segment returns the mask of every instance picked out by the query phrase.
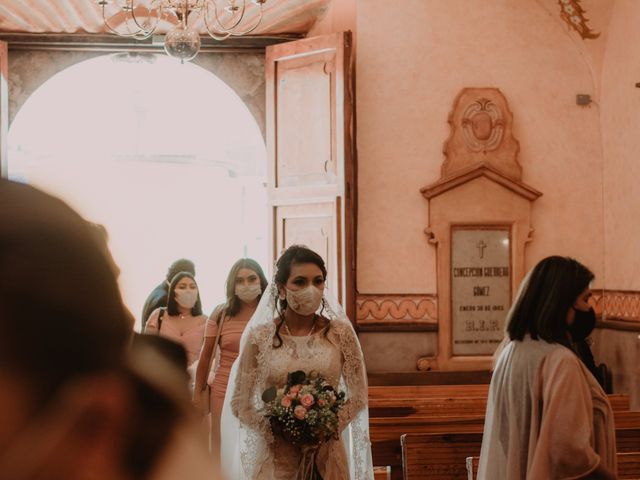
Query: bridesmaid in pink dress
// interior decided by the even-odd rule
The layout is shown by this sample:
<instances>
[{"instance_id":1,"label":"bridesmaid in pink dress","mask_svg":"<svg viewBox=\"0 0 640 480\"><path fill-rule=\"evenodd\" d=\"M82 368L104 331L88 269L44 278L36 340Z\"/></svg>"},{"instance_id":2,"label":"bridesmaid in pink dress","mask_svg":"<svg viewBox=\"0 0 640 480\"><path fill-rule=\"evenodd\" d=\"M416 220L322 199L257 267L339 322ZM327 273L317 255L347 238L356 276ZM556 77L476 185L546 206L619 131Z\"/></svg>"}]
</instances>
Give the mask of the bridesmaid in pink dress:
<instances>
[{"instance_id":1,"label":"bridesmaid in pink dress","mask_svg":"<svg viewBox=\"0 0 640 480\"><path fill-rule=\"evenodd\" d=\"M216 470L218 470L220 454L220 420L231 367L238 355L240 339L245 327L256 309L261 296L268 283L260 265L252 259L244 258L239 260L232 266L226 281L226 302L215 308L206 324L202 349L196 372L194 395L194 405L205 414L207 409L201 402L202 393L208 384L211 388L210 405L211 418L210 435L210 446ZM212 368L210 368L214 351L216 352ZM213 347L217 338L218 340L217 349ZM222 327L219 333L219 327L222 322Z\"/></svg>"},{"instance_id":2,"label":"bridesmaid in pink dress","mask_svg":"<svg viewBox=\"0 0 640 480\"><path fill-rule=\"evenodd\" d=\"M188 272L180 272L174 276L170 284L167 307L154 310L150 316L145 328L145 333L155 333L166 337L184 346L187 354L188 363L190 367L198 358L202 343L205 326L207 318L202 312L201 303L197 285L192 274ZM161 322L158 320L162 312Z\"/></svg>"}]
</instances>

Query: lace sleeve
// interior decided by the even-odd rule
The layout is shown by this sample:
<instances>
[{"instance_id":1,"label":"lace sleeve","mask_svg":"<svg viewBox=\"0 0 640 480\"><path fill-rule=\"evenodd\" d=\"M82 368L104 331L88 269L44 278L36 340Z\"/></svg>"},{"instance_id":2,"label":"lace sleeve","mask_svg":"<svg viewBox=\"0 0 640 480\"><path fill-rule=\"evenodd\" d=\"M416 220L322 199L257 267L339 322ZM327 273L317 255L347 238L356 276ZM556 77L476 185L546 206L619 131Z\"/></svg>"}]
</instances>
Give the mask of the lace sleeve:
<instances>
[{"instance_id":1,"label":"lace sleeve","mask_svg":"<svg viewBox=\"0 0 640 480\"><path fill-rule=\"evenodd\" d=\"M368 401L368 391L366 373L362 351L357 337L350 322L338 320L339 324L336 329L336 334L338 335L343 358L342 375L345 383L347 400L344 406L339 413L340 429L341 431L349 425L352 421L361 411L367 407Z\"/></svg>"},{"instance_id":2,"label":"lace sleeve","mask_svg":"<svg viewBox=\"0 0 640 480\"><path fill-rule=\"evenodd\" d=\"M246 345L238 359L237 374L231 399L231 411L238 419L242 426L261 433L268 440L271 436L271 429L267 420L260 411L263 404L261 386L262 382L259 373L264 369L258 367L264 363L259 359L264 355L261 351L258 332L251 331Z\"/></svg>"}]
</instances>

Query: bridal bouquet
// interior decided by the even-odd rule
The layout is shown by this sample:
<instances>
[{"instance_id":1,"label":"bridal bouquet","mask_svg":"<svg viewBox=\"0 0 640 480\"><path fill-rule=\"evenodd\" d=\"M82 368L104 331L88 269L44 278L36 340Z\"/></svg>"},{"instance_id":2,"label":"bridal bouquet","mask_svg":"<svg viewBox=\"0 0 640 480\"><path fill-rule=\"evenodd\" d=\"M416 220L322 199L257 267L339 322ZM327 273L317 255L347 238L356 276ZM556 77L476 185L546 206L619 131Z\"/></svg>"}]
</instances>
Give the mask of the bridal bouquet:
<instances>
[{"instance_id":1,"label":"bridal bouquet","mask_svg":"<svg viewBox=\"0 0 640 480\"><path fill-rule=\"evenodd\" d=\"M344 392L338 392L321 376L315 372L306 373L302 371L297 371L288 374L287 384L281 388L271 387L264 391L262 398L265 403L264 414L269 419L273 433L280 436L293 445L317 445L331 438L337 439L339 435L338 428L338 413L344 404Z\"/></svg>"},{"instance_id":2,"label":"bridal bouquet","mask_svg":"<svg viewBox=\"0 0 640 480\"><path fill-rule=\"evenodd\" d=\"M262 398L265 403L264 414L269 420L273 434L281 437L291 444L300 447L302 452L297 479L302 480L313 480L321 478L315 463L315 459L318 448L324 441L339 438L339 426L338 413L346 401L344 392L338 392L321 376L314 372L307 374L302 371L296 371L288 374L287 384L281 388L271 387L263 392Z\"/></svg>"}]
</instances>

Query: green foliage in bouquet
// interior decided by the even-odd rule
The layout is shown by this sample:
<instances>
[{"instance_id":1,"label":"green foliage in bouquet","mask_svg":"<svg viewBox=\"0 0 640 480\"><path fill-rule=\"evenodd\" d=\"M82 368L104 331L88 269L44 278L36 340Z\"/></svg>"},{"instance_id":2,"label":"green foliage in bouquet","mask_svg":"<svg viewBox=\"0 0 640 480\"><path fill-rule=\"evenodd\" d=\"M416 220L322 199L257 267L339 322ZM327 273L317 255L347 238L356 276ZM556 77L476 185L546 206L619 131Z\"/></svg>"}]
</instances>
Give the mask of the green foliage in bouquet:
<instances>
[{"instance_id":1,"label":"green foliage in bouquet","mask_svg":"<svg viewBox=\"0 0 640 480\"><path fill-rule=\"evenodd\" d=\"M315 372L306 373L302 371L296 371L288 374L287 384L279 388L274 386L265 390L261 396L265 404L264 415L269 419L273 433L280 436L293 445L317 445L329 439L339 439L339 423L338 414L345 402L345 392L338 392L321 376Z\"/></svg>"}]
</instances>

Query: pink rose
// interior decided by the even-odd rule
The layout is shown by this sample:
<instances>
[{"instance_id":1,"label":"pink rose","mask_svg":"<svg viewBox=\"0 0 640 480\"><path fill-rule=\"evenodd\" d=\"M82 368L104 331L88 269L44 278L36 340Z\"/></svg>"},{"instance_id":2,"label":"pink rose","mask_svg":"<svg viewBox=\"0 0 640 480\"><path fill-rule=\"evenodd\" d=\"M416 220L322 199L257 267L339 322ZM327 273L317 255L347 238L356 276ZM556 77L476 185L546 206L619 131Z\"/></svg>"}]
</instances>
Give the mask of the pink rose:
<instances>
[{"instance_id":1,"label":"pink rose","mask_svg":"<svg viewBox=\"0 0 640 480\"><path fill-rule=\"evenodd\" d=\"M295 407L294 411L294 415L297 419L301 420L305 419L307 415L307 412L306 408L301 405L299 405Z\"/></svg>"},{"instance_id":2,"label":"pink rose","mask_svg":"<svg viewBox=\"0 0 640 480\"><path fill-rule=\"evenodd\" d=\"M295 396L300 390L302 386L300 385L295 385L290 388L289 393L290 394L295 397Z\"/></svg>"},{"instance_id":3,"label":"pink rose","mask_svg":"<svg viewBox=\"0 0 640 480\"><path fill-rule=\"evenodd\" d=\"M315 403L315 400L312 394L308 393L303 395L300 399L301 405L308 409L310 407Z\"/></svg>"},{"instance_id":4,"label":"pink rose","mask_svg":"<svg viewBox=\"0 0 640 480\"><path fill-rule=\"evenodd\" d=\"M320 407L324 407L326 404L326 403L324 399L320 399L318 400L318 404Z\"/></svg>"},{"instance_id":5,"label":"pink rose","mask_svg":"<svg viewBox=\"0 0 640 480\"><path fill-rule=\"evenodd\" d=\"M289 408L291 405L291 398L288 396L284 396L281 401L281 405L286 408Z\"/></svg>"}]
</instances>

